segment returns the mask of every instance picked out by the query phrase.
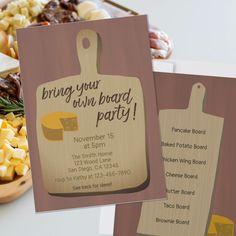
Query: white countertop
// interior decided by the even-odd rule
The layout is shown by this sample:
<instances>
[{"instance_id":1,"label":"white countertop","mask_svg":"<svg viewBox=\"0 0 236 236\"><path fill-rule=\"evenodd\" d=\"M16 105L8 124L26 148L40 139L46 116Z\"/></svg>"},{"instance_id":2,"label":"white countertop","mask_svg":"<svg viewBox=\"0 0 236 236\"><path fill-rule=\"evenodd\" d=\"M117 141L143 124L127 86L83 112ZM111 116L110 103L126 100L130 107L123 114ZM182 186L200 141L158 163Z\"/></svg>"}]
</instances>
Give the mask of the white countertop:
<instances>
[{"instance_id":1,"label":"white countertop","mask_svg":"<svg viewBox=\"0 0 236 236\"><path fill-rule=\"evenodd\" d=\"M179 60L209 62L219 62L232 64L236 64L236 4L236 0L181 0L177 1L169 0L116 0L116 1L141 13L149 15L150 23L166 31L173 40L175 45L174 53L170 59L172 61ZM16 201L10 204L0 205L0 236L13 236L17 235L28 236L55 236L73 235L76 236L98 236L100 208L95 208L79 209L55 212L51 213L34 213L34 206L32 190L27 193ZM210 69L214 70L214 66Z\"/></svg>"},{"instance_id":2,"label":"white countertop","mask_svg":"<svg viewBox=\"0 0 236 236\"><path fill-rule=\"evenodd\" d=\"M189 61L216 62L236 64L236 0L180 0L176 1L172 0L114 0L142 14L148 14L150 23L164 30L173 40L175 47L174 52L171 59Z\"/></svg>"}]
</instances>

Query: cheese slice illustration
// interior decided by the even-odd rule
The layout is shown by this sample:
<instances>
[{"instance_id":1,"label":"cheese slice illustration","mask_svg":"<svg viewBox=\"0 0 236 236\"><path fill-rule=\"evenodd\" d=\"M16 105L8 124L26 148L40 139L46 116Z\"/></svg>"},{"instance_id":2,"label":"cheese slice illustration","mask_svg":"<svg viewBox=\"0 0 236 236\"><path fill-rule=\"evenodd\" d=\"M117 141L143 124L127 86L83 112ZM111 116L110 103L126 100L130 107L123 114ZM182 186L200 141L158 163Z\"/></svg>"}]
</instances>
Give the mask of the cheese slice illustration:
<instances>
[{"instance_id":1,"label":"cheese slice illustration","mask_svg":"<svg viewBox=\"0 0 236 236\"><path fill-rule=\"evenodd\" d=\"M80 74L76 75L70 75L40 85L37 89L37 137L43 180L45 188L50 194L69 196L117 193L139 191L145 188L149 183L149 172L146 145L146 133L144 100L142 86L139 78L121 75L105 75L98 72L98 59L102 41L98 39L98 34L91 29L84 29L79 32L75 41L77 46L77 52L81 69Z\"/></svg>"},{"instance_id":2,"label":"cheese slice illustration","mask_svg":"<svg viewBox=\"0 0 236 236\"><path fill-rule=\"evenodd\" d=\"M143 202L142 209L138 229L138 233L143 235L162 236L206 236L207 228L215 182L218 164L220 147L223 130L224 118L212 115L204 112L204 105L206 90L205 86L201 83L197 83L192 86L191 95L187 109L173 109L161 110L159 114L160 120L162 147L163 156L166 175L167 195L167 200L152 202Z\"/></svg>"},{"instance_id":3,"label":"cheese slice illustration","mask_svg":"<svg viewBox=\"0 0 236 236\"><path fill-rule=\"evenodd\" d=\"M76 114L68 112L54 112L48 114L42 118L42 127L45 138L49 139L50 140L63 140L63 132L66 131L77 131L78 129L78 119Z\"/></svg>"},{"instance_id":4,"label":"cheese slice illustration","mask_svg":"<svg viewBox=\"0 0 236 236\"><path fill-rule=\"evenodd\" d=\"M217 215L212 215L210 225L208 231L207 236L234 236L234 222L231 220L225 217Z\"/></svg>"}]
</instances>

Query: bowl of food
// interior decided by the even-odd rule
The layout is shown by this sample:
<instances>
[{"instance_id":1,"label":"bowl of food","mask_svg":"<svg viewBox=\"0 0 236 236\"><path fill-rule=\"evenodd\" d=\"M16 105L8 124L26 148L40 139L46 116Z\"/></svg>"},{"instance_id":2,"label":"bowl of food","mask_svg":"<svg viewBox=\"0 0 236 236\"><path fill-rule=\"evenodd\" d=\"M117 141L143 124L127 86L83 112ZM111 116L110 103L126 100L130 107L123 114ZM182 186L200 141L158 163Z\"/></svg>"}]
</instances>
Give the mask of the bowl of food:
<instances>
[{"instance_id":1,"label":"bowl of food","mask_svg":"<svg viewBox=\"0 0 236 236\"><path fill-rule=\"evenodd\" d=\"M32 184L30 166L30 161L27 134L26 123L24 114L24 110L20 77L18 72L13 73L6 73L8 74L0 77L0 204L14 200L30 188Z\"/></svg>"},{"instance_id":2,"label":"bowl of food","mask_svg":"<svg viewBox=\"0 0 236 236\"><path fill-rule=\"evenodd\" d=\"M118 4L110 0L32 0L16 0L12 1L8 0L0 0L0 1L10 1L0 12L0 52L8 55L14 58L18 58L18 49L16 37L16 29L40 25L45 25L57 24L88 20L96 20L137 15L139 14L132 10ZM149 36L150 40L150 47L153 59L167 59L171 54L173 49L173 45L167 34L156 27L150 26L150 32Z\"/></svg>"}]
</instances>

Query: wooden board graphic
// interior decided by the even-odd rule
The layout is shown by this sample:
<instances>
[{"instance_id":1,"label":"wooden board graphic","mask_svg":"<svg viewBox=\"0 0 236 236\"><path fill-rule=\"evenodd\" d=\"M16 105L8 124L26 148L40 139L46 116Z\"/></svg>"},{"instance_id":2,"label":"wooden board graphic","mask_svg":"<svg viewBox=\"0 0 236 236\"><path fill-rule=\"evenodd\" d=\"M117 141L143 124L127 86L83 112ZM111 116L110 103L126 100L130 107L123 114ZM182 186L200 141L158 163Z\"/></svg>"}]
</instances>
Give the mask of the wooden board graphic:
<instances>
[{"instance_id":1,"label":"wooden board graphic","mask_svg":"<svg viewBox=\"0 0 236 236\"><path fill-rule=\"evenodd\" d=\"M81 73L42 84L37 88L37 134L40 158L43 174L44 185L48 192L54 194L80 194L103 193L122 191L137 191L144 188L148 183L149 178L146 151L145 119L143 95L141 84L138 78L115 75L103 75L98 73L98 57L102 45L97 33L89 29L79 31L76 41L79 60L81 67Z\"/></svg>"},{"instance_id":2,"label":"wooden board graphic","mask_svg":"<svg viewBox=\"0 0 236 236\"><path fill-rule=\"evenodd\" d=\"M168 199L164 201L148 202L143 203L140 219L137 232L141 235L167 236L204 236L207 232L207 228L209 220L209 216L217 169L221 139L223 130L224 119L223 118L204 113L204 102L206 90L203 84L197 83L193 85L188 109L182 110L175 109L165 110L161 110L159 114L160 118L163 158L165 166Z\"/></svg>"}]
</instances>

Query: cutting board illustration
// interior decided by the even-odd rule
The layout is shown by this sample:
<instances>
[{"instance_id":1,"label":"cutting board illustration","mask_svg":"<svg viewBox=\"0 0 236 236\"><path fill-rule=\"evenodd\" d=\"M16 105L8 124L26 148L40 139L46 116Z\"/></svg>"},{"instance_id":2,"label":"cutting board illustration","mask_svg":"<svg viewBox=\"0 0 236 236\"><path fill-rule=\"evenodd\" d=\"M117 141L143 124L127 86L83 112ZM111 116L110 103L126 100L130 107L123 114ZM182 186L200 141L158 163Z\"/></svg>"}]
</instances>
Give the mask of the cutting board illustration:
<instances>
[{"instance_id":1,"label":"cutting board illustration","mask_svg":"<svg viewBox=\"0 0 236 236\"><path fill-rule=\"evenodd\" d=\"M161 201L143 203L139 224L137 232L142 235L167 236L203 236L206 234L210 217L211 204L218 164L220 146L223 129L224 119L210 114L204 113L204 102L206 89L202 83L197 83L193 85L188 108L181 110L175 109L165 110L161 110L159 114L160 118L163 158L164 162L167 188L167 200Z\"/></svg>"},{"instance_id":2,"label":"cutting board illustration","mask_svg":"<svg viewBox=\"0 0 236 236\"><path fill-rule=\"evenodd\" d=\"M37 90L37 136L44 186L50 194L99 194L121 192L131 192L138 191L146 187L149 181L148 164L146 152L145 117L143 92L139 78L116 75L103 75L98 73L98 58L101 46L101 42L97 33L90 29L86 29L79 32L75 40L81 69L81 73L56 80L40 85Z\"/></svg>"}]
</instances>

